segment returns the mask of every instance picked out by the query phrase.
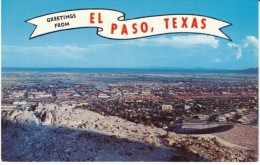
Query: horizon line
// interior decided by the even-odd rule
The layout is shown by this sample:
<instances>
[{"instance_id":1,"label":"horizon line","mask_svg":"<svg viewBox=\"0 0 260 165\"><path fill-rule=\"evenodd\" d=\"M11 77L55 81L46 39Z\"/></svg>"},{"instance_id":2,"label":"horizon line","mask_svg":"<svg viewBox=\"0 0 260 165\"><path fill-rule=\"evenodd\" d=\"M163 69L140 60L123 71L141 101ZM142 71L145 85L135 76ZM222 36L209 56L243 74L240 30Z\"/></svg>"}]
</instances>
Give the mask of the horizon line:
<instances>
[{"instance_id":1,"label":"horizon line","mask_svg":"<svg viewBox=\"0 0 260 165\"><path fill-rule=\"evenodd\" d=\"M257 69L260 67L252 67L246 68L234 69L216 68L198 67L194 67L190 68L186 67L158 67L153 66L149 67L1 67L1 69L156 69L161 70L159 69L180 70L194 70L198 69L209 70L226 70L230 71L235 70L240 70L253 69Z\"/></svg>"}]
</instances>

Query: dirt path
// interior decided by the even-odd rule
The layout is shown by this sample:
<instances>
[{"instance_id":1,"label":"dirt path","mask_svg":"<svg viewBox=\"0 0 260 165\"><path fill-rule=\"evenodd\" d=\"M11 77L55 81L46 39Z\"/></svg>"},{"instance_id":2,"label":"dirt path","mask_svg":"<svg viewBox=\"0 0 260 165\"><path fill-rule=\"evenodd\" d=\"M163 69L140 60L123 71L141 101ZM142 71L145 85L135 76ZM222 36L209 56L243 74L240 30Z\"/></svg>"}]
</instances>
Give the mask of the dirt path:
<instances>
[{"instance_id":1,"label":"dirt path","mask_svg":"<svg viewBox=\"0 0 260 165\"><path fill-rule=\"evenodd\" d=\"M252 149L256 151L258 154L258 129L256 126L246 125L236 125L236 127L230 130L223 132L216 133L212 134L226 141L236 145Z\"/></svg>"}]
</instances>

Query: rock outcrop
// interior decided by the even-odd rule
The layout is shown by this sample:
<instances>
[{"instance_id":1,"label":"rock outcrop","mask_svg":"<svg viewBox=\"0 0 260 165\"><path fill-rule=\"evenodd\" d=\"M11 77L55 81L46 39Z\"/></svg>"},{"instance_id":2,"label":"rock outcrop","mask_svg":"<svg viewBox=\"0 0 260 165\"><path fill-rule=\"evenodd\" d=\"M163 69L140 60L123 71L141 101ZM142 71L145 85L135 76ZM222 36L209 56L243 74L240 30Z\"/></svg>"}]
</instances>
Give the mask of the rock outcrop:
<instances>
[{"instance_id":1,"label":"rock outcrop","mask_svg":"<svg viewBox=\"0 0 260 165\"><path fill-rule=\"evenodd\" d=\"M160 128L133 123L117 117L111 116L105 116L91 111L80 109L73 109L73 107L67 105L56 108L54 104L49 105L47 104L37 108L35 112L31 111L18 111L2 112L2 159L5 161L217 161L256 161L257 159L252 151L245 149L228 145L213 137L190 136L178 135L172 132L167 132Z\"/></svg>"}]
</instances>

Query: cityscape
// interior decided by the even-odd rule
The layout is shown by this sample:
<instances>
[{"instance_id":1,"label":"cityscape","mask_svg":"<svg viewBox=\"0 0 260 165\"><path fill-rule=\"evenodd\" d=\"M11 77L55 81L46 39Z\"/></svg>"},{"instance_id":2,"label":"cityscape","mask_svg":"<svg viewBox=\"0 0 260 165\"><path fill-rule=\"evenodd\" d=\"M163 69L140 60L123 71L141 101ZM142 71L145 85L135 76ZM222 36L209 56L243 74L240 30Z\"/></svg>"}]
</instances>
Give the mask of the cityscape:
<instances>
[{"instance_id":1,"label":"cityscape","mask_svg":"<svg viewBox=\"0 0 260 165\"><path fill-rule=\"evenodd\" d=\"M167 0L163 2L154 0L95 1L81 0L37 0L1 0L1 7L1 164L12 162L87 162L222 162L259 162L259 32L259 2L255 0L210 0L193 1L189 0Z\"/></svg>"},{"instance_id":2,"label":"cityscape","mask_svg":"<svg viewBox=\"0 0 260 165\"><path fill-rule=\"evenodd\" d=\"M59 129L64 127L75 130L88 130L100 132L121 139L127 139L149 144L148 149L155 153L163 148L168 148L164 155L157 155L154 161L256 161L258 152L258 70L254 69L236 71L218 70L180 70L114 69L14 69L2 68L2 75L2 141L7 142L2 145L2 158L6 160L19 161L24 160L35 161L48 161L46 153L41 153L42 159L34 155L30 157L12 157L5 153L9 151L22 156L23 151L18 154L19 148L16 152L8 150L10 137L16 136L10 132L12 123L18 124L22 127L37 127L36 132L39 127L47 126ZM126 150L121 157L112 157L107 161L134 161L139 160L133 152ZM82 156L82 161L106 161L105 156L92 158L90 153L88 156ZM51 160L62 161L80 160L69 155L66 159L61 156L53 156ZM83 114L93 116L100 116L94 121L88 120ZM90 136L79 132L77 136L83 139ZM208 147L203 147L207 144L213 146L222 151L216 151ZM128 127L117 121L126 122L133 127L130 131ZM103 124L107 122L112 124L114 120L119 123L111 125ZM153 151L154 145L160 148ZM33 147L36 141L32 141ZM56 146L54 150L60 150ZM144 157L141 161L147 161ZM150 154L146 153L148 159ZM152 157L148 161L153 161ZM40 143L37 145L45 145Z\"/></svg>"}]
</instances>

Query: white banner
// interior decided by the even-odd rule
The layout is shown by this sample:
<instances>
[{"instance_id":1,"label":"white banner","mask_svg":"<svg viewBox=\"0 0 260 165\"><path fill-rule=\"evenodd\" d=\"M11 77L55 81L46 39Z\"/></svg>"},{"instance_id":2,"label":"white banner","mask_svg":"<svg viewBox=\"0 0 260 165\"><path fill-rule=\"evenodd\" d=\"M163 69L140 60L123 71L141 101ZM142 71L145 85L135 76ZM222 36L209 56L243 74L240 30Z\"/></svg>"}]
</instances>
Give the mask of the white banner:
<instances>
[{"instance_id":1,"label":"white banner","mask_svg":"<svg viewBox=\"0 0 260 165\"><path fill-rule=\"evenodd\" d=\"M231 24L217 19L205 16L180 14L176 15L166 15L152 16L125 20L125 16L124 13L117 11L105 9L80 9L82 10L77 10L65 11L41 16L25 21L37 26L29 38L32 38L46 34L59 31L80 28L97 28L97 34L103 37L111 39L132 39L145 37L164 34L175 33L194 33L205 34L220 37L225 39L232 40L219 29L230 25Z\"/></svg>"}]
</instances>

